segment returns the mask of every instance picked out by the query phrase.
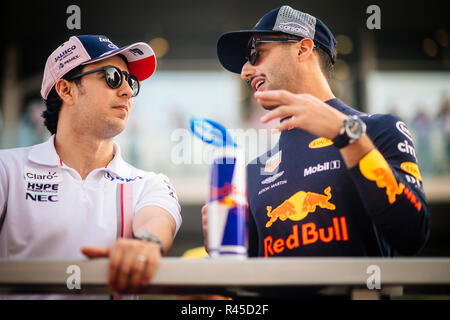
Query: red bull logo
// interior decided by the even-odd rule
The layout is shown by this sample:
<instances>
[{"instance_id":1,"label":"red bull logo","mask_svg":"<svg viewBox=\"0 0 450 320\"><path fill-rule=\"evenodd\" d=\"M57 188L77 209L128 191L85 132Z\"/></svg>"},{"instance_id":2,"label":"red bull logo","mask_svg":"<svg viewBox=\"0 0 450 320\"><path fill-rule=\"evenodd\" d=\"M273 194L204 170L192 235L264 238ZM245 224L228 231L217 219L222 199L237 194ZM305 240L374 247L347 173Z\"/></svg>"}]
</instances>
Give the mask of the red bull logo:
<instances>
[{"instance_id":1,"label":"red bull logo","mask_svg":"<svg viewBox=\"0 0 450 320\"><path fill-rule=\"evenodd\" d=\"M212 185L210 187L210 194L212 194L214 199L216 200L218 199L222 199L227 196L231 194L234 191L235 187L231 184L232 183L226 182L223 186L219 187Z\"/></svg>"},{"instance_id":2,"label":"red bull logo","mask_svg":"<svg viewBox=\"0 0 450 320\"><path fill-rule=\"evenodd\" d=\"M316 211L317 206L325 209L334 210L336 209L335 205L329 202L332 196L331 193L331 187L329 186L324 190L324 194L310 192L300 191L296 193L280 205L274 209L270 206L266 206L267 215L270 219L266 224L266 228L271 227L274 222L278 219L285 222L288 218L293 221L299 221L305 218L308 214Z\"/></svg>"},{"instance_id":3,"label":"red bull logo","mask_svg":"<svg viewBox=\"0 0 450 320\"><path fill-rule=\"evenodd\" d=\"M235 159L223 157L219 157L213 162L211 174L210 193L210 201L214 201L221 200L230 195L234 192L236 192L236 187L233 183L233 176L235 173Z\"/></svg>"},{"instance_id":4,"label":"red bull logo","mask_svg":"<svg viewBox=\"0 0 450 320\"><path fill-rule=\"evenodd\" d=\"M264 240L264 257L267 257L282 253L286 250L293 250L301 245L305 246L308 245L313 244L319 241L323 243L329 243L332 241L348 241L349 238L346 219L344 216L339 218L334 216L332 219L332 226L324 228L317 228L317 225L313 222L306 223L301 226L301 236L299 233L299 226L295 224L292 227L292 232L286 239L280 238L274 240L272 236L267 236Z\"/></svg>"},{"instance_id":5,"label":"red bull logo","mask_svg":"<svg viewBox=\"0 0 450 320\"><path fill-rule=\"evenodd\" d=\"M399 185L393 173L388 164L384 158L378 150L374 149L367 154L364 158L360 160L359 164L360 170L362 174L366 179L371 180L376 182L378 188L386 188L386 193L390 204L394 203L396 199L396 196L402 194L403 190L405 186L401 182Z\"/></svg>"},{"instance_id":6,"label":"red bull logo","mask_svg":"<svg viewBox=\"0 0 450 320\"><path fill-rule=\"evenodd\" d=\"M217 201L220 203L218 204L222 204L230 208L235 207L237 207L239 204L234 200L231 197L227 196L223 198Z\"/></svg>"}]
</instances>

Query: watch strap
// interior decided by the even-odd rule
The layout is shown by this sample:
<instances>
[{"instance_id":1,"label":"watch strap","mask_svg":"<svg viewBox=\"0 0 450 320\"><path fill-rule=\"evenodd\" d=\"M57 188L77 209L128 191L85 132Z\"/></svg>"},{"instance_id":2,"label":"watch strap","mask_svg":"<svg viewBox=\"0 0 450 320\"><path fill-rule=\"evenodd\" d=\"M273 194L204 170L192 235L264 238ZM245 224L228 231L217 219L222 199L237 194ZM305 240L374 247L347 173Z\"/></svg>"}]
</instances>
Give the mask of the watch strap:
<instances>
[{"instance_id":1,"label":"watch strap","mask_svg":"<svg viewBox=\"0 0 450 320\"><path fill-rule=\"evenodd\" d=\"M333 139L332 140L334 145L339 149L340 149L356 141L362 137L365 133L366 129L366 125L365 124L358 116L354 115L353 115L344 120L343 125L339 134ZM357 123L361 130L361 134L357 137L355 137L351 138L348 133L347 130L348 125L353 122Z\"/></svg>"},{"instance_id":2,"label":"watch strap","mask_svg":"<svg viewBox=\"0 0 450 320\"><path fill-rule=\"evenodd\" d=\"M160 239L160 238L155 235L145 231L141 231L143 232L139 232L137 235L133 236L137 239L151 243L154 243L158 245L160 249L161 255L162 257L164 253L164 252L161 240Z\"/></svg>"},{"instance_id":3,"label":"watch strap","mask_svg":"<svg viewBox=\"0 0 450 320\"><path fill-rule=\"evenodd\" d=\"M344 132L339 134L332 140L334 145L334 146L340 149L348 145L350 140L344 129L343 131Z\"/></svg>"}]
</instances>

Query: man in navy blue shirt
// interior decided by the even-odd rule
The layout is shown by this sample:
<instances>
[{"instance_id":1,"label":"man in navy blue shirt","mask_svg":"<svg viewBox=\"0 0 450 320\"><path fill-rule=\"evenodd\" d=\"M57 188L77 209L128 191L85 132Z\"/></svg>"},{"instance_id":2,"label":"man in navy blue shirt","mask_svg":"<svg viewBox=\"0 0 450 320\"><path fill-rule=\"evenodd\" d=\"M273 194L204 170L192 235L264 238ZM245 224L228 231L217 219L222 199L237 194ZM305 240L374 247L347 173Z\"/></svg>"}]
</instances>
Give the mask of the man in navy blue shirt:
<instances>
[{"instance_id":1,"label":"man in navy blue shirt","mask_svg":"<svg viewBox=\"0 0 450 320\"><path fill-rule=\"evenodd\" d=\"M281 120L277 128L282 133L276 147L248 164L249 242L249 256L391 256L396 252L403 255L415 254L423 247L429 236L429 214L412 138L404 122L392 115L369 115L353 109L334 96L327 79L336 57L334 36L324 23L315 17L283 5L263 16L253 29L226 33L219 38L217 46L218 57L224 68L241 76L252 88L257 102L269 112L260 119L264 123L277 118ZM204 234L206 230L206 207L202 209Z\"/></svg>"}]
</instances>

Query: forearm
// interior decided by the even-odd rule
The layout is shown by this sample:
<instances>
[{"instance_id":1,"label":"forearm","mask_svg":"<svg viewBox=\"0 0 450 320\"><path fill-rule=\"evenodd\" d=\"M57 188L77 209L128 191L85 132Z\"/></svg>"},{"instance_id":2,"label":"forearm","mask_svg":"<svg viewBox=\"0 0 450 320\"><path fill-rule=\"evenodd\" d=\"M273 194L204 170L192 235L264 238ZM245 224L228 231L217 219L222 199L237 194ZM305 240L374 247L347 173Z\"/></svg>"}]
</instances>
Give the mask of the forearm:
<instances>
[{"instance_id":1,"label":"forearm","mask_svg":"<svg viewBox=\"0 0 450 320\"><path fill-rule=\"evenodd\" d=\"M373 221L386 240L396 249L401 253L408 254L412 254L418 251L427 240L429 230L428 211L423 192L417 189L408 181L404 178L404 174L399 172L395 167L390 165L383 156L377 149L373 148L356 163L349 171L367 210Z\"/></svg>"},{"instance_id":2,"label":"forearm","mask_svg":"<svg viewBox=\"0 0 450 320\"><path fill-rule=\"evenodd\" d=\"M345 148L340 149L341 155L345 163L347 168L350 169L356 166L362 158L372 150L375 149L375 146L367 135L364 135L357 141L344 147Z\"/></svg>"},{"instance_id":3,"label":"forearm","mask_svg":"<svg viewBox=\"0 0 450 320\"><path fill-rule=\"evenodd\" d=\"M173 239L175 232L175 224L174 219L163 209L154 207L149 210L145 210L144 212L139 212L136 216L135 220L133 223L133 233L137 234L140 232L145 231L154 235L158 237L161 241L164 253L166 254L171 248L173 244Z\"/></svg>"}]
</instances>

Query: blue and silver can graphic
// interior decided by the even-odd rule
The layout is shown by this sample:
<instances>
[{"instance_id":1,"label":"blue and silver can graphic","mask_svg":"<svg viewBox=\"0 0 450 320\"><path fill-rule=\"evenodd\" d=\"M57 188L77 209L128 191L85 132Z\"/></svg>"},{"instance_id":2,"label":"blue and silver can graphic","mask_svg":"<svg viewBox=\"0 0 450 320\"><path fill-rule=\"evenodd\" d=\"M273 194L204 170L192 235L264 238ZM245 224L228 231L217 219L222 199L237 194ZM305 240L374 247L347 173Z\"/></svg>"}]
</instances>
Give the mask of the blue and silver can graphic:
<instances>
[{"instance_id":1,"label":"blue and silver can graphic","mask_svg":"<svg viewBox=\"0 0 450 320\"><path fill-rule=\"evenodd\" d=\"M228 257L243 258L247 257L248 242L247 237L247 196L245 155L242 149L238 147L226 129L220 123L207 119L191 118L190 127L192 133L206 143L215 146L215 151L212 159L210 181L210 189L207 213L208 223L207 227L208 233L208 249L210 257Z\"/></svg>"},{"instance_id":2,"label":"blue and silver can graphic","mask_svg":"<svg viewBox=\"0 0 450 320\"><path fill-rule=\"evenodd\" d=\"M247 257L247 210L246 187L246 174L244 154L240 149L231 147L217 150L212 162L211 169L210 189L208 209L208 241L209 253L211 257L226 256Z\"/></svg>"}]
</instances>

